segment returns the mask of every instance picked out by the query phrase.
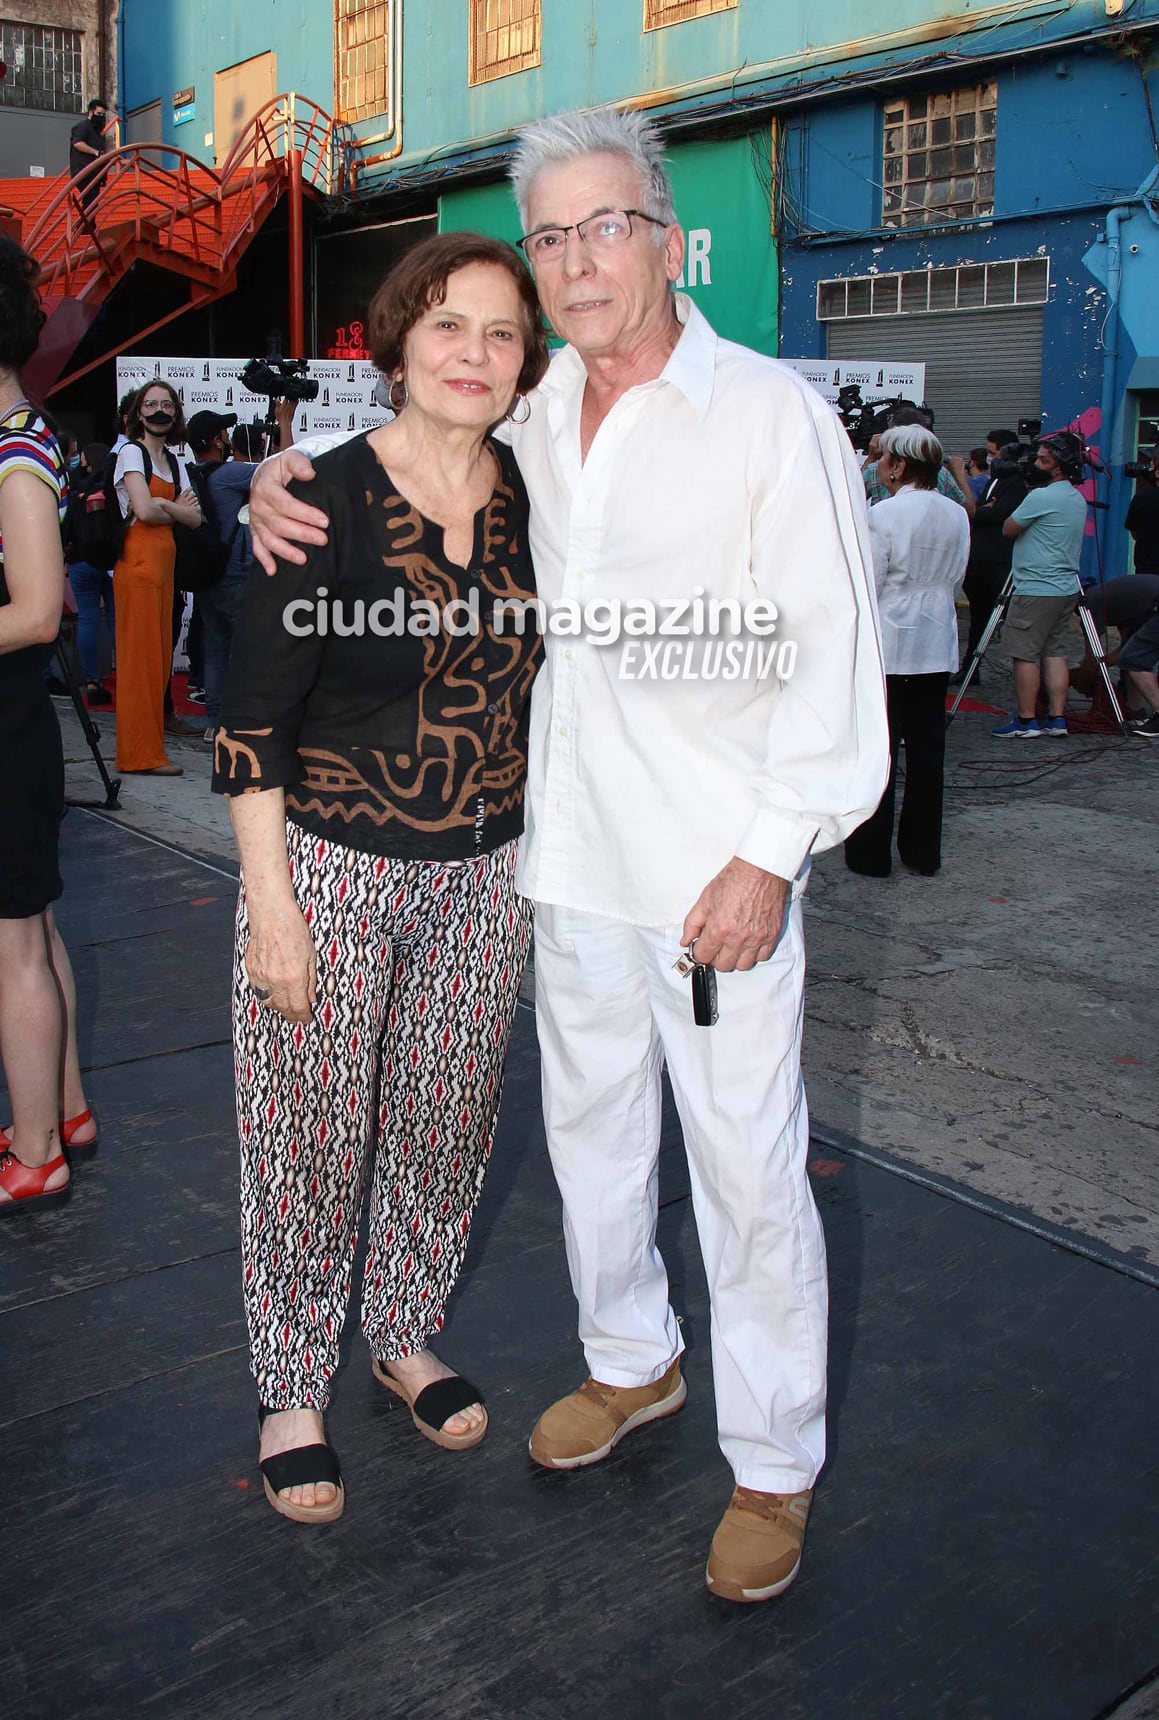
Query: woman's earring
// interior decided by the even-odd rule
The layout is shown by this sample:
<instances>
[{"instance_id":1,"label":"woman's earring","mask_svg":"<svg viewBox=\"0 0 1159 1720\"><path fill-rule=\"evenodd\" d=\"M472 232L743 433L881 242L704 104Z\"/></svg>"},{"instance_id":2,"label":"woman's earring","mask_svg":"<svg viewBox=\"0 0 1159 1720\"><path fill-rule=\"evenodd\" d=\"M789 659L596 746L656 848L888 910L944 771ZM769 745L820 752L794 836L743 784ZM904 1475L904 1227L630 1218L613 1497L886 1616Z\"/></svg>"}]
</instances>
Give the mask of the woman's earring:
<instances>
[{"instance_id":1,"label":"woman's earring","mask_svg":"<svg viewBox=\"0 0 1159 1720\"><path fill-rule=\"evenodd\" d=\"M403 378L399 377L391 381L388 392L388 399L391 409L397 414L403 410L409 401L409 391ZM401 392L401 400L397 392L400 388Z\"/></svg>"},{"instance_id":2,"label":"woman's earring","mask_svg":"<svg viewBox=\"0 0 1159 1720\"><path fill-rule=\"evenodd\" d=\"M521 425L528 421L532 412L531 401L525 396L517 394L512 404L505 416L512 424ZM516 415L516 410L521 404L525 409L520 417Z\"/></svg>"}]
</instances>

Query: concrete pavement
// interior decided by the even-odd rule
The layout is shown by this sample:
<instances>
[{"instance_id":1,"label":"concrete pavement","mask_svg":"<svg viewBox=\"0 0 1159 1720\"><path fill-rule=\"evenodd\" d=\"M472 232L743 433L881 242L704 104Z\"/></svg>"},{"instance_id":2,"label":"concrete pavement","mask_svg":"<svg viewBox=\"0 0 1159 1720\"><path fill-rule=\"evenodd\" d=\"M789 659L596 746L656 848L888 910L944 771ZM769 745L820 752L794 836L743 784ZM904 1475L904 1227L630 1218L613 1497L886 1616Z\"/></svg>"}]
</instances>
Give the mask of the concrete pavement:
<instances>
[{"instance_id":1,"label":"concrete pavement","mask_svg":"<svg viewBox=\"0 0 1159 1720\"><path fill-rule=\"evenodd\" d=\"M899 870L885 882L850 875L838 851L819 858L806 901L810 971L807 994L806 1065L813 1118L894 1156L1159 1268L1159 1156L1152 1060L1159 1024L1153 976L1152 915L1159 870L1159 745L1112 736L1029 742L992 739L996 716L962 713L949 734L944 867L934 880ZM226 804L209 792L209 748L199 741L179 740L171 752L187 769L183 779L127 778L118 822L230 869L236 862ZM70 706L58 700L65 731L70 794L93 799L99 782ZM1005 708L1010 682L1000 648L979 697ZM115 719L97 715L111 761Z\"/></svg>"}]
</instances>

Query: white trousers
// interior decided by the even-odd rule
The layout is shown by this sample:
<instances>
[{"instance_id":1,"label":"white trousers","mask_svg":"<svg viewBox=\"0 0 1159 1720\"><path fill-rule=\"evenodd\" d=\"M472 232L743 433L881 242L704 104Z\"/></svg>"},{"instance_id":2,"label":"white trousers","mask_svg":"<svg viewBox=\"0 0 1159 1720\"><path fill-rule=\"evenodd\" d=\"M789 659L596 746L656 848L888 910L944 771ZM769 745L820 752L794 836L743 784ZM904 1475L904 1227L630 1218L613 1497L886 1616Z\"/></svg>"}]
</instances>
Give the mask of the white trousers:
<instances>
[{"instance_id":1,"label":"white trousers","mask_svg":"<svg viewBox=\"0 0 1159 1720\"><path fill-rule=\"evenodd\" d=\"M690 981L675 974L679 928L642 928L549 905L537 907L535 933L536 995L547 1141L563 1202L567 1253L587 1365L593 1377L610 1385L639 1386L660 1378L683 1348L656 1239L662 1068L666 1062L683 1129L694 1211L711 1298L711 1342L720 1446L739 1484L773 1493L811 1488L824 1461L827 1288L823 1231L807 1180L808 1120L800 1063L804 961L802 913L799 901L790 907L784 932L771 960L748 973L718 974L720 1020L710 1029L693 1024Z\"/></svg>"}]
</instances>

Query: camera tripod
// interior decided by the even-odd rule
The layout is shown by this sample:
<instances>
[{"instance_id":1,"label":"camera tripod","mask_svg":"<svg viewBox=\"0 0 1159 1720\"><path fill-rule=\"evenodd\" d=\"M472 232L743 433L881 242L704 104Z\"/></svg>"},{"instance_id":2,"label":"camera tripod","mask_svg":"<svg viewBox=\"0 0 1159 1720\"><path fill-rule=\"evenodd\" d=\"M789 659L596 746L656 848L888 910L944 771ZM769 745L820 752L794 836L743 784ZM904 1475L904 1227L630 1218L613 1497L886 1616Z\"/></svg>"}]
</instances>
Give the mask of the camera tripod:
<instances>
[{"instance_id":1,"label":"camera tripod","mask_svg":"<svg viewBox=\"0 0 1159 1720\"><path fill-rule=\"evenodd\" d=\"M84 701L75 647L75 617L66 614L53 649L53 665L66 687L105 789L104 801L83 802L71 799L69 804L98 806L108 810L119 810L120 779L111 777L100 751L100 732L95 725Z\"/></svg>"},{"instance_id":2,"label":"camera tripod","mask_svg":"<svg viewBox=\"0 0 1159 1720\"><path fill-rule=\"evenodd\" d=\"M1081 583L1076 577L1077 614L1090 651L1100 675L1120 732L1127 736L1130 731L1112 679L1102 642ZM1004 621L1014 594L1014 583L1012 573L1007 579L975 649L962 673L961 683L946 718L947 730L953 721L966 694L978 666L985 658L987 650L995 634Z\"/></svg>"}]
</instances>

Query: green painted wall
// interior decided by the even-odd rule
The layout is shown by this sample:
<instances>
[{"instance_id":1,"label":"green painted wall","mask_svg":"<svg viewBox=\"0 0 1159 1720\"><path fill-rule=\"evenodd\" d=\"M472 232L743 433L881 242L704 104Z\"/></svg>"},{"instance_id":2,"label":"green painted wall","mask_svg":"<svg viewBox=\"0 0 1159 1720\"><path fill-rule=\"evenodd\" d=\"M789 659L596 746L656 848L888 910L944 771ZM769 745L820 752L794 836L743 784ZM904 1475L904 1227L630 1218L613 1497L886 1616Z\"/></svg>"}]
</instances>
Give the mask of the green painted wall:
<instances>
[{"instance_id":1,"label":"green painted wall","mask_svg":"<svg viewBox=\"0 0 1159 1720\"><path fill-rule=\"evenodd\" d=\"M770 231L770 139L767 130L729 140L679 145L671 149L669 162L677 210L690 246L684 285L719 334L772 355L777 351L778 265L776 245ZM514 242L521 234L516 206L505 181L445 193L439 200L439 231L474 229Z\"/></svg>"}]
</instances>

